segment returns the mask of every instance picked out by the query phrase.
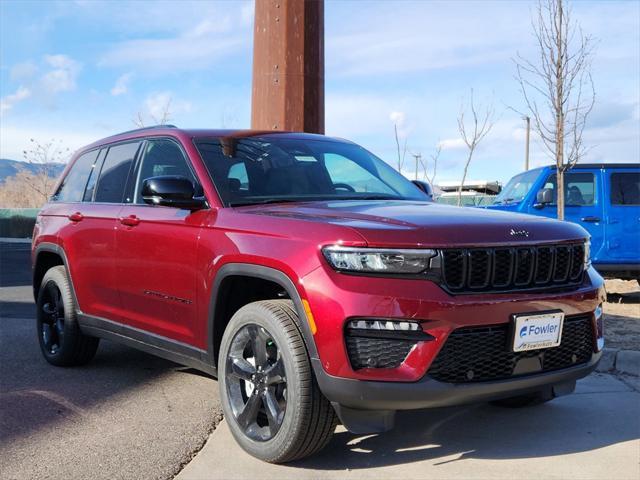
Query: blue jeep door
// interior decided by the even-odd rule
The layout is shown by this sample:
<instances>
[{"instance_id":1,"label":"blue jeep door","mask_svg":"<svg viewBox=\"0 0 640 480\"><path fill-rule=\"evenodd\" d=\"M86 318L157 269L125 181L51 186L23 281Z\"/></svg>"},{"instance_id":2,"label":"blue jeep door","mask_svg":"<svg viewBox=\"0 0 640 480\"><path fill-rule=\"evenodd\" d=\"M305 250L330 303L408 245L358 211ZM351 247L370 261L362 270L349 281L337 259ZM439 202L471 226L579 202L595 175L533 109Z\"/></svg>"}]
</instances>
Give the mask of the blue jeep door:
<instances>
[{"instance_id":1,"label":"blue jeep door","mask_svg":"<svg viewBox=\"0 0 640 480\"><path fill-rule=\"evenodd\" d=\"M621 169L617 168L605 171L607 185L609 186L606 202L608 211L607 232L607 253L613 263L625 263L629 262L636 263L640 262L640 169Z\"/></svg>"},{"instance_id":2,"label":"blue jeep door","mask_svg":"<svg viewBox=\"0 0 640 480\"><path fill-rule=\"evenodd\" d=\"M602 253L604 244L605 226L604 210L601 192L602 188L602 172L598 169L576 169L565 173L565 220L579 224L591 234L591 252L592 258L595 263ZM557 204L553 203L538 209L531 207L529 213L553 218L557 218ZM548 188L554 190L553 198L557 198L556 193L556 173L549 174L542 188Z\"/></svg>"}]
</instances>

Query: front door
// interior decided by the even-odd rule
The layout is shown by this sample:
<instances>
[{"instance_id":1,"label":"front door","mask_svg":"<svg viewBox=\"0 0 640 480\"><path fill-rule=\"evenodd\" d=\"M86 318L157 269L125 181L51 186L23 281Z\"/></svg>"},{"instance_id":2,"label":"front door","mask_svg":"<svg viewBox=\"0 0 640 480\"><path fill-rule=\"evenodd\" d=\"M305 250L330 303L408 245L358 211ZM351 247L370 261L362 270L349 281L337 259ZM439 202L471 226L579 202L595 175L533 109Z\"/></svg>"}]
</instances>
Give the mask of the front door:
<instances>
[{"instance_id":1,"label":"front door","mask_svg":"<svg viewBox=\"0 0 640 480\"><path fill-rule=\"evenodd\" d=\"M116 228L116 275L118 279L125 324L168 338L190 344L195 344L197 274L198 270L197 245L206 211L193 212L176 208L144 204L141 194L142 184L146 178L165 175L180 175L191 179L196 185L196 178L181 146L172 138L147 139L143 147L143 154L137 169L136 180L131 202L123 207Z\"/></svg>"},{"instance_id":2,"label":"front door","mask_svg":"<svg viewBox=\"0 0 640 480\"><path fill-rule=\"evenodd\" d=\"M591 256L594 261L603 254L605 235L605 226L604 209L601 192L603 188L601 171L597 169L576 169L565 174L565 220L571 222L579 224L587 230L591 236ZM532 206L529 213L545 216L552 218L557 218L557 204L555 202L538 209ZM556 173L551 173L542 188L554 190L553 198L556 198Z\"/></svg>"}]
</instances>

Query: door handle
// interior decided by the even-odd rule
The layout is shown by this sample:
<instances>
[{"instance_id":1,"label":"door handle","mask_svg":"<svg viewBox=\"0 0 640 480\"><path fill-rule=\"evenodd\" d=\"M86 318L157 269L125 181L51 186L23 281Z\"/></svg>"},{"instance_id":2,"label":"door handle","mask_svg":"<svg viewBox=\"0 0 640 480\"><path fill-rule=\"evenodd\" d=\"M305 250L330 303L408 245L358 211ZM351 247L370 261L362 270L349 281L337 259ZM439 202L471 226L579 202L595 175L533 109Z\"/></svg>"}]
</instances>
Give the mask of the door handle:
<instances>
[{"instance_id":1,"label":"door handle","mask_svg":"<svg viewBox=\"0 0 640 480\"><path fill-rule=\"evenodd\" d=\"M127 217L121 217L119 220L121 224L131 227L137 226L140 222L140 220L137 216L133 215L131 215Z\"/></svg>"},{"instance_id":2,"label":"door handle","mask_svg":"<svg viewBox=\"0 0 640 480\"><path fill-rule=\"evenodd\" d=\"M83 220L84 216L79 212L76 212L69 215L68 216L69 220L73 222L79 222Z\"/></svg>"},{"instance_id":3,"label":"door handle","mask_svg":"<svg viewBox=\"0 0 640 480\"><path fill-rule=\"evenodd\" d=\"M602 220L598 217L592 216L581 217L581 221L593 223L599 222Z\"/></svg>"}]
</instances>

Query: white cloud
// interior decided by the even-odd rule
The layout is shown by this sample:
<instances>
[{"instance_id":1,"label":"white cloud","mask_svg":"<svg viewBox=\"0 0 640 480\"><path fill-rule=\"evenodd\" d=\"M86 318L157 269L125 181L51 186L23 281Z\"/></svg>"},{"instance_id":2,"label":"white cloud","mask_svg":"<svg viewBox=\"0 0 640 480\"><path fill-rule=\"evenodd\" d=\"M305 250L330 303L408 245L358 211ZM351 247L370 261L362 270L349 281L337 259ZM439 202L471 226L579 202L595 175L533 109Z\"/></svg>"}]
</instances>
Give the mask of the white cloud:
<instances>
[{"instance_id":1,"label":"white cloud","mask_svg":"<svg viewBox=\"0 0 640 480\"><path fill-rule=\"evenodd\" d=\"M160 73L199 70L204 67L208 67L224 58L234 54L241 48L249 45L248 38L241 30L232 28L232 23L229 17L215 17L214 19L206 18L195 25L185 28L179 35L162 38L148 38L129 40L117 44L105 53L99 60L100 66L114 67L143 68L145 72Z\"/></svg>"},{"instance_id":2,"label":"white cloud","mask_svg":"<svg viewBox=\"0 0 640 480\"><path fill-rule=\"evenodd\" d=\"M172 92L168 91L162 92L155 92L149 95L144 102L144 106L140 114L143 118L150 117L151 122L144 122L147 123L173 122L177 115L192 112L192 104L187 101L176 99Z\"/></svg>"},{"instance_id":3,"label":"white cloud","mask_svg":"<svg viewBox=\"0 0 640 480\"><path fill-rule=\"evenodd\" d=\"M31 96L31 91L26 87L20 86L14 94L7 95L0 100L0 112L4 113L9 110L17 103Z\"/></svg>"},{"instance_id":4,"label":"white cloud","mask_svg":"<svg viewBox=\"0 0 640 480\"><path fill-rule=\"evenodd\" d=\"M50 93L55 93L75 90L77 77L81 69L81 64L66 55L59 54L57 55L45 55L45 61L52 69L45 74L41 79L41 84L44 90Z\"/></svg>"},{"instance_id":5,"label":"white cloud","mask_svg":"<svg viewBox=\"0 0 640 480\"><path fill-rule=\"evenodd\" d=\"M132 78L132 73L126 73L117 78L115 84L110 91L112 96L117 96L122 95L128 92L129 84Z\"/></svg>"},{"instance_id":6,"label":"white cloud","mask_svg":"<svg viewBox=\"0 0 640 480\"><path fill-rule=\"evenodd\" d=\"M449 139L445 139L438 142L438 146L443 150L457 150L466 148L466 144L462 138L451 138Z\"/></svg>"},{"instance_id":7,"label":"white cloud","mask_svg":"<svg viewBox=\"0 0 640 480\"><path fill-rule=\"evenodd\" d=\"M33 61L27 61L15 65L11 68L10 73L10 78L12 82L22 82L31 80L37 74L38 68Z\"/></svg>"},{"instance_id":8,"label":"white cloud","mask_svg":"<svg viewBox=\"0 0 640 480\"><path fill-rule=\"evenodd\" d=\"M49 125L35 125L30 124L25 126L11 125L4 124L0 130L0 158L7 158L17 160L23 159L22 153L30 144L30 139L36 139L40 141L46 141L54 139L74 151L93 142L99 138L104 136L104 132L79 131L67 128L62 129L58 129Z\"/></svg>"}]
</instances>

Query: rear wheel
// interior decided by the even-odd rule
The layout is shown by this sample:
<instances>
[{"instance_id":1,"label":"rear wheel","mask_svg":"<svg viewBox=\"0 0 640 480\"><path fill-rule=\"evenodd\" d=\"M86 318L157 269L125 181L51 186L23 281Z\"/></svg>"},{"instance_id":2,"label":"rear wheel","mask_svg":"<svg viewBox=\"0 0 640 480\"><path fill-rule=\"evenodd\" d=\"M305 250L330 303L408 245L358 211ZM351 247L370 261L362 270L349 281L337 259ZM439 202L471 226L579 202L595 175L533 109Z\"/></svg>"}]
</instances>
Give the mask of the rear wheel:
<instances>
[{"instance_id":1,"label":"rear wheel","mask_svg":"<svg viewBox=\"0 0 640 480\"><path fill-rule=\"evenodd\" d=\"M82 334L77 323L75 304L65 268L61 266L57 266L48 270L43 278L37 300L37 331L41 350L43 355L48 362L57 366L73 366L85 364L94 357L99 343L99 339Z\"/></svg>"},{"instance_id":2,"label":"rear wheel","mask_svg":"<svg viewBox=\"0 0 640 480\"><path fill-rule=\"evenodd\" d=\"M227 326L222 340L219 357L219 379L223 410L232 434L243 449L252 455L267 462L284 463L311 455L322 449L329 441L335 429L337 418L331 405L320 391L312 372L307 352L297 322L298 318L291 301L286 300L256 301L237 311Z\"/></svg>"}]
</instances>

